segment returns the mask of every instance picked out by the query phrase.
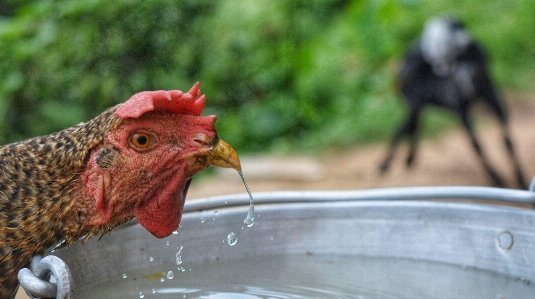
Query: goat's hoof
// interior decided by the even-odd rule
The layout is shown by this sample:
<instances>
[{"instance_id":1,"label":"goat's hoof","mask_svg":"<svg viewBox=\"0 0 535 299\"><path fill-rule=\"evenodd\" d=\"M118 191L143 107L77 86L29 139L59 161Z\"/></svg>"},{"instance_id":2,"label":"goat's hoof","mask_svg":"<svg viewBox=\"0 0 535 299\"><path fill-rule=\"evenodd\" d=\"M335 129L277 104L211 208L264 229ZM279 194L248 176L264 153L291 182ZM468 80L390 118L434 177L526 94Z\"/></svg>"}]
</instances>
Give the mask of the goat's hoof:
<instances>
[{"instance_id":1,"label":"goat's hoof","mask_svg":"<svg viewBox=\"0 0 535 299\"><path fill-rule=\"evenodd\" d=\"M412 168L412 167L414 164L414 157L409 157L406 161L406 168L408 169Z\"/></svg>"},{"instance_id":2,"label":"goat's hoof","mask_svg":"<svg viewBox=\"0 0 535 299\"><path fill-rule=\"evenodd\" d=\"M389 164L388 163L384 163L380 166L379 170L379 174L382 175L384 175L388 169L389 168Z\"/></svg>"},{"instance_id":3,"label":"goat's hoof","mask_svg":"<svg viewBox=\"0 0 535 299\"><path fill-rule=\"evenodd\" d=\"M494 186L499 187L501 188L506 186L506 185L504 181L501 177L496 174L492 174L494 175L491 175L493 183Z\"/></svg>"}]
</instances>

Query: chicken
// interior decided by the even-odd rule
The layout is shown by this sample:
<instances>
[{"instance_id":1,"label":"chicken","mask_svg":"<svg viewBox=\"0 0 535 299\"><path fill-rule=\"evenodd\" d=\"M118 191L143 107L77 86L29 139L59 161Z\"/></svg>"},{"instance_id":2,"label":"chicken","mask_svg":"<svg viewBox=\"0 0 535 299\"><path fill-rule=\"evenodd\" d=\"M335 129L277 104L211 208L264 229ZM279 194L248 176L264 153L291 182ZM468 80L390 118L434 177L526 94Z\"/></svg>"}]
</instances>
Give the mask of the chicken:
<instances>
[{"instance_id":1,"label":"chicken","mask_svg":"<svg viewBox=\"0 0 535 299\"><path fill-rule=\"evenodd\" d=\"M3 146L0 151L0 298L13 298L17 288L17 272L30 261L31 257L57 244L68 245L82 237L88 238L107 233L115 227L136 217L140 224L157 238L166 237L178 228L186 195L193 176L211 165L240 169L239 159L235 151L226 143L218 138L215 128L216 116L200 116L205 104L205 95L201 96L198 82L186 94L178 90L143 92L134 95L124 103L108 109L94 119L53 134Z\"/></svg>"}]
</instances>

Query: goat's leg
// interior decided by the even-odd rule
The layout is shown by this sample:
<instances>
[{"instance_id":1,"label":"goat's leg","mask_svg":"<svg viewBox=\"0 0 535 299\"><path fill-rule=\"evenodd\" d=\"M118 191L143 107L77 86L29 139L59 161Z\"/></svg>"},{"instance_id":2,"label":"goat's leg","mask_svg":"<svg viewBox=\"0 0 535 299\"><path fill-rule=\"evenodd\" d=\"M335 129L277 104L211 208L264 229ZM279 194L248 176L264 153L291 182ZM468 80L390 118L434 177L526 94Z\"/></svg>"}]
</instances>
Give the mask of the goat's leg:
<instances>
[{"instance_id":1,"label":"goat's leg","mask_svg":"<svg viewBox=\"0 0 535 299\"><path fill-rule=\"evenodd\" d=\"M515 153L512 142L510 136L508 126L508 120L506 111L505 107L500 101L488 79L485 77L483 81L485 85L482 90L483 94L483 98L486 99L488 104L495 113L501 125L503 133L503 137L506 148L511 161L512 161L516 178L520 188L523 189L527 189L528 188L521 169L519 161Z\"/></svg>"},{"instance_id":2,"label":"goat's leg","mask_svg":"<svg viewBox=\"0 0 535 299\"><path fill-rule=\"evenodd\" d=\"M417 129L417 125L416 125L414 126L413 126L411 132L410 130L408 134L409 136L409 152L406 160L406 164L407 168L410 168L413 164L416 153L418 140Z\"/></svg>"},{"instance_id":3,"label":"goat's leg","mask_svg":"<svg viewBox=\"0 0 535 299\"><path fill-rule=\"evenodd\" d=\"M409 135L411 136L411 150L410 152L412 156L411 161L407 160L407 165L409 165L414 157L414 154L416 150L416 139L412 137L415 133L417 128L420 109L412 108L407 119L402 125L394 136L389 148L388 152L386 156L381 164L380 168L380 172L383 173L387 171L389 167L394 155L397 148L402 140L405 136Z\"/></svg>"},{"instance_id":4,"label":"goat's leg","mask_svg":"<svg viewBox=\"0 0 535 299\"><path fill-rule=\"evenodd\" d=\"M503 179L496 172L489 163L480 146L474 133L474 131L469 119L468 118L468 113L466 109L461 114L461 120L464 127L477 154L482 164L486 171L492 179L494 185L501 187L505 186Z\"/></svg>"},{"instance_id":5,"label":"goat's leg","mask_svg":"<svg viewBox=\"0 0 535 299\"><path fill-rule=\"evenodd\" d=\"M390 165L396 150L399 144L404 136L404 130L402 126L394 136L391 142L388 152L380 166L380 172L381 174L385 173L388 169Z\"/></svg>"},{"instance_id":6,"label":"goat's leg","mask_svg":"<svg viewBox=\"0 0 535 299\"><path fill-rule=\"evenodd\" d=\"M505 123L503 123L503 128L504 140L506 147L514 168L516 179L521 189L528 189L528 187L520 166L520 163L516 156L510 136L509 131Z\"/></svg>"}]
</instances>

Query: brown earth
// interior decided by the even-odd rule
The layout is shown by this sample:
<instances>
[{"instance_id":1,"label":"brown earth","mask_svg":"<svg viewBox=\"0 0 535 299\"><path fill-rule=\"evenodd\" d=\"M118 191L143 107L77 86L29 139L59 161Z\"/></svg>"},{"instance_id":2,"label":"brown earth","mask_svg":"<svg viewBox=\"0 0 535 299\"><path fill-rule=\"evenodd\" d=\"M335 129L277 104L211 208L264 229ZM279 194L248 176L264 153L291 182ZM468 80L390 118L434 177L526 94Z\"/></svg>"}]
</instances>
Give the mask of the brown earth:
<instances>
[{"instance_id":1,"label":"brown earth","mask_svg":"<svg viewBox=\"0 0 535 299\"><path fill-rule=\"evenodd\" d=\"M434 186L461 185L490 186L491 182L482 167L465 133L459 125L439 136L421 141L419 147L415 163L408 171L404 166L404 161L407 150L406 144L401 147L394 159L389 172L383 175L379 174L378 167L386 152L387 145L383 143L358 146L341 150L327 150L316 155L291 155L283 156L263 155L242 157L242 168L251 192L285 190L342 190L410 186ZM535 174L535 135L532 131L535 126L535 94L526 94L510 92L506 94L509 108L511 134L516 151L523 168L523 172L528 183ZM477 122L476 131L484 151L488 156L492 164L507 181L510 188L517 188L507 153L503 144L500 127L487 110L478 107L475 112ZM241 180L234 170L218 170L215 176L195 180L190 189L188 196L189 200L197 198L246 192ZM15 299L25 299L29 298L20 291Z\"/></svg>"},{"instance_id":2,"label":"brown earth","mask_svg":"<svg viewBox=\"0 0 535 299\"><path fill-rule=\"evenodd\" d=\"M282 190L341 190L407 186L464 185L491 186L491 182L484 170L466 134L459 124L452 129L430 139L421 140L414 165L411 169L405 169L405 159L407 152L407 144L403 144L398 151L388 172L383 175L379 174L378 168L387 150L387 143L364 145L342 150L327 150L316 155L265 156L242 157L243 172L252 192ZM535 135L532 131L535 126L535 95L507 93L510 118L510 128L513 142L528 185L535 173ZM476 122L476 133L483 149L492 164L507 182L507 187L518 188L512 171L512 166L504 145L501 128L487 109L478 106L474 111ZM189 199L203 197L246 192L238 175L232 170L218 170L217 176L195 181L188 195Z\"/></svg>"}]
</instances>

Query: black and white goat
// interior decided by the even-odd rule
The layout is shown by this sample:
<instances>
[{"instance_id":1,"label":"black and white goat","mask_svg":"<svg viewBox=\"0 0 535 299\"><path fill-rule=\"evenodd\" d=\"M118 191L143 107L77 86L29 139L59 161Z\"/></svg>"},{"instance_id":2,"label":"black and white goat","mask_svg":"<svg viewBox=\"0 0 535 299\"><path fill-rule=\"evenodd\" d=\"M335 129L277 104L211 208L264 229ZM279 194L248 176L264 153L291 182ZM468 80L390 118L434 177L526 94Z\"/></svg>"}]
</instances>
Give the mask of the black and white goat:
<instances>
[{"instance_id":1,"label":"black and white goat","mask_svg":"<svg viewBox=\"0 0 535 299\"><path fill-rule=\"evenodd\" d=\"M407 167L412 164L416 152L418 120L423 108L429 105L436 105L450 110L458 115L482 164L495 185L504 187L504 181L489 163L480 146L475 135L470 119L470 109L478 99L487 104L497 117L503 129L505 145L512 161L515 170L516 178L521 187L525 190L526 186L520 166L515 154L509 133L507 115L504 105L498 96L487 72L486 61L483 50L469 35L460 21L454 18L433 18L426 23L422 35L415 45L407 53L398 78L399 87L409 106L408 118L402 125L392 140L388 153L380 167L381 172L387 171L397 147L404 137L409 138L410 150L406 161Z\"/></svg>"}]
</instances>

